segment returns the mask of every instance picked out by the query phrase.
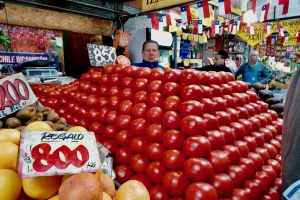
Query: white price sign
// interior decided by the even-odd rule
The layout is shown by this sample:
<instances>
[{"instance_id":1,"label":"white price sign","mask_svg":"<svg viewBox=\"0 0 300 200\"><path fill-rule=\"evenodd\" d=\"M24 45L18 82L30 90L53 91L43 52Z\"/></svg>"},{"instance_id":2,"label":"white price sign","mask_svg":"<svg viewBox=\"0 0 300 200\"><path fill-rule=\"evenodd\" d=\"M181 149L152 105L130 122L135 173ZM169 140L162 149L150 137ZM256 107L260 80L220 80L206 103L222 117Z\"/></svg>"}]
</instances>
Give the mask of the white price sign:
<instances>
[{"instance_id":1,"label":"white price sign","mask_svg":"<svg viewBox=\"0 0 300 200\"><path fill-rule=\"evenodd\" d=\"M115 64L116 59L117 57L116 53L116 49L113 47L100 45L94 44L87 44L89 54L89 58L91 66L104 66L108 64Z\"/></svg>"},{"instance_id":2,"label":"white price sign","mask_svg":"<svg viewBox=\"0 0 300 200\"><path fill-rule=\"evenodd\" d=\"M93 132L76 132L54 131L21 131L21 137L18 161L18 172L20 177L23 178L41 176L48 176L70 174L85 172L95 172L101 167L101 163L99 153L96 142L95 136Z\"/></svg>"}]
</instances>

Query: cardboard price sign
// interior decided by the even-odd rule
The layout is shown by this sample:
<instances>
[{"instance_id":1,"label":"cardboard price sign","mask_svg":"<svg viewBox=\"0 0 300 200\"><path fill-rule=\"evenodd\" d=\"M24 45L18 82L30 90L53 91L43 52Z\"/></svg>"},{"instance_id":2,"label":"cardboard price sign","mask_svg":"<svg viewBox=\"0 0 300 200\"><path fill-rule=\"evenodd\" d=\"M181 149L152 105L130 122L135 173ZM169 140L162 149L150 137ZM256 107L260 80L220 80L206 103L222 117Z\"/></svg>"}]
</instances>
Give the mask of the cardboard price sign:
<instances>
[{"instance_id":1,"label":"cardboard price sign","mask_svg":"<svg viewBox=\"0 0 300 200\"><path fill-rule=\"evenodd\" d=\"M91 66L104 66L108 64L115 64L116 59L117 57L116 53L116 49L113 47L100 45L94 44L87 44L89 54L89 58Z\"/></svg>"},{"instance_id":2,"label":"cardboard price sign","mask_svg":"<svg viewBox=\"0 0 300 200\"><path fill-rule=\"evenodd\" d=\"M54 131L21 131L21 137L18 161L18 173L21 178L58 175L71 174L82 172L96 172L101 166L100 157L96 142L95 136L93 132L76 132Z\"/></svg>"},{"instance_id":3,"label":"cardboard price sign","mask_svg":"<svg viewBox=\"0 0 300 200\"><path fill-rule=\"evenodd\" d=\"M37 101L37 99L32 90L30 86L22 73L18 73L7 77L2 79L0 79L0 118L2 118L21 109L22 108L27 106Z\"/></svg>"},{"instance_id":4,"label":"cardboard price sign","mask_svg":"<svg viewBox=\"0 0 300 200\"><path fill-rule=\"evenodd\" d=\"M293 36L300 32L300 20L284 20L279 22L286 31L292 36Z\"/></svg>"}]
</instances>

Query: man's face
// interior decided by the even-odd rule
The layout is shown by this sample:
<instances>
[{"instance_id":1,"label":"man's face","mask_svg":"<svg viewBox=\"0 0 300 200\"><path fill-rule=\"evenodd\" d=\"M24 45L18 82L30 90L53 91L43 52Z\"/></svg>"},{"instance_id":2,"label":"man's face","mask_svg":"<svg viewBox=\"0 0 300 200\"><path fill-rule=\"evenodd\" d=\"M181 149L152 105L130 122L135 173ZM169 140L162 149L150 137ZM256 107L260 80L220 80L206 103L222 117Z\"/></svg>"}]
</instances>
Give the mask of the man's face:
<instances>
[{"instance_id":1,"label":"man's face","mask_svg":"<svg viewBox=\"0 0 300 200\"><path fill-rule=\"evenodd\" d=\"M147 43L146 45L145 43L144 50L142 52L142 56L145 61L149 62L153 62L158 61L160 54L160 52L159 52L157 44L153 43Z\"/></svg>"},{"instance_id":2,"label":"man's face","mask_svg":"<svg viewBox=\"0 0 300 200\"><path fill-rule=\"evenodd\" d=\"M259 56L258 52L252 52L250 56L250 61L254 63L258 62L259 58Z\"/></svg>"},{"instance_id":3,"label":"man's face","mask_svg":"<svg viewBox=\"0 0 300 200\"><path fill-rule=\"evenodd\" d=\"M214 64L217 66L224 65L225 61L223 58L222 59L220 55L216 55L215 57Z\"/></svg>"}]
</instances>

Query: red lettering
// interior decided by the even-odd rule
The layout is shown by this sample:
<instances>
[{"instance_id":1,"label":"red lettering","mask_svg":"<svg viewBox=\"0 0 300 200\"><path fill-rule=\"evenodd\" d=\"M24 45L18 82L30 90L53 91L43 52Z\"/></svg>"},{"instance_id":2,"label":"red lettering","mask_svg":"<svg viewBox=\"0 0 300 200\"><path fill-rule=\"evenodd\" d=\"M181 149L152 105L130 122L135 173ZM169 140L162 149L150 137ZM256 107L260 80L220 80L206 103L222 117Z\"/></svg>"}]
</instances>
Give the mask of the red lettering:
<instances>
[{"instance_id":1,"label":"red lettering","mask_svg":"<svg viewBox=\"0 0 300 200\"><path fill-rule=\"evenodd\" d=\"M72 164L76 167L78 168L83 166L89 159L89 153L86 147L82 145L80 145L72 151L72 157L71 155ZM79 160L77 154L78 151L81 154L82 160Z\"/></svg>"},{"instance_id":2,"label":"red lettering","mask_svg":"<svg viewBox=\"0 0 300 200\"><path fill-rule=\"evenodd\" d=\"M17 79L15 79L14 82L14 86L17 90L18 94L20 98L20 99L25 100L29 99L29 90L26 84L23 80ZM20 89L21 87L23 90L24 96L21 94Z\"/></svg>"},{"instance_id":3,"label":"red lettering","mask_svg":"<svg viewBox=\"0 0 300 200\"><path fill-rule=\"evenodd\" d=\"M13 84L9 81L6 81L2 84L6 91L6 100L7 102L11 102L12 105L17 104L20 102L19 94L18 93L16 89ZM15 97L15 100L14 98L10 92L9 93L9 88L10 88Z\"/></svg>"},{"instance_id":4,"label":"red lettering","mask_svg":"<svg viewBox=\"0 0 300 200\"><path fill-rule=\"evenodd\" d=\"M50 151L51 151L51 147L50 145L46 143L42 143L34 147L31 152L31 155L34 160L34 161L32 165L34 170L38 172L45 172L49 170L53 165L51 162L52 162ZM43 160L47 162L47 165L44 165L41 161ZM42 153L39 151L42 150Z\"/></svg>"},{"instance_id":5,"label":"red lettering","mask_svg":"<svg viewBox=\"0 0 300 200\"><path fill-rule=\"evenodd\" d=\"M4 110L5 108L5 92L4 88L0 85L0 106L1 110Z\"/></svg>"},{"instance_id":6,"label":"red lettering","mask_svg":"<svg viewBox=\"0 0 300 200\"><path fill-rule=\"evenodd\" d=\"M71 162L71 159L70 159L72 152L67 146L64 145L54 151L52 155L53 162L54 162L53 164L59 169L64 169L68 167ZM65 159L65 162L60 159L59 152L60 152L64 155Z\"/></svg>"}]
</instances>

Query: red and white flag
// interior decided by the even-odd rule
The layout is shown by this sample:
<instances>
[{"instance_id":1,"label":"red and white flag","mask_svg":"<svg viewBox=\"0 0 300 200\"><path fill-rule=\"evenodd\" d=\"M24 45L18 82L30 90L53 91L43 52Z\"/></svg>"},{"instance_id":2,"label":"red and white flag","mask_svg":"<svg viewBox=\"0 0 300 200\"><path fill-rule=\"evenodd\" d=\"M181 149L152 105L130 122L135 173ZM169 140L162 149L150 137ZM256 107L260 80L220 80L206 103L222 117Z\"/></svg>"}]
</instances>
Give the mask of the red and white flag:
<instances>
[{"instance_id":1,"label":"red and white flag","mask_svg":"<svg viewBox=\"0 0 300 200\"><path fill-rule=\"evenodd\" d=\"M241 16L239 16L237 22L237 28L236 29L237 31L242 29L242 20Z\"/></svg>"},{"instance_id":2,"label":"red and white flag","mask_svg":"<svg viewBox=\"0 0 300 200\"><path fill-rule=\"evenodd\" d=\"M161 16L159 19L159 26L158 30L163 31L164 23L163 19Z\"/></svg>"},{"instance_id":3,"label":"red and white flag","mask_svg":"<svg viewBox=\"0 0 300 200\"><path fill-rule=\"evenodd\" d=\"M191 22L192 20L191 12L190 9L190 5L185 5L187 6L181 6L181 11L182 23L184 23Z\"/></svg>"},{"instance_id":4,"label":"red and white flag","mask_svg":"<svg viewBox=\"0 0 300 200\"><path fill-rule=\"evenodd\" d=\"M288 42L289 38L289 34L285 34L284 43Z\"/></svg>"},{"instance_id":5,"label":"red and white flag","mask_svg":"<svg viewBox=\"0 0 300 200\"><path fill-rule=\"evenodd\" d=\"M271 34L271 23L269 22L265 23L264 24L264 34Z\"/></svg>"},{"instance_id":6,"label":"red and white flag","mask_svg":"<svg viewBox=\"0 0 300 200\"><path fill-rule=\"evenodd\" d=\"M220 34L220 29L219 31L220 25L220 21L218 20L212 20L211 31L211 35L219 34L218 35Z\"/></svg>"},{"instance_id":7,"label":"red and white flag","mask_svg":"<svg viewBox=\"0 0 300 200\"><path fill-rule=\"evenodd\" d=\"M252 0L252 10L255 15L256 12L256 0Z\"/></svg>"},{"instance_id":8,"label":"red and white flag","mask_svg":"<svg viewBox=\"0 0 300 200\"><path fill-rule=\"evenodd\" d=\"M238 22L236 21L234 21L234 24L232 28L231 34L235 35L237 30L237 26Z\"/></svg>"},{"instance_id":9,"label":"red and white flag","mask_svg":"<svg viewBox=\"0 0 300 200\"><path fill-rule=\"evenodd\" d=\"M260 22L266 21L268 19L268 15L270 4L271 3L267 3L267 4L262 6L262 10L260 18Z\"/></svg>"},{"instance_id":10,"label":"red and white flag","mask_svg":"<svg viewBox=\"0 0 300 200\"><path fill-rule=\"evenodd\" d=\"M170 12L169 8L168 10L166 10L162 11L162 14L164 26L171 26L172 24Z\"/></svg>"},{"instance_id":11,"label":"red and white flag","mask_svg":"<svg viewBox=\"0 0 300 200\"><path fill-rule=\"evenodd\" d=\"M281 5L283 5L283 8L282 15L286 15L288 13L289 7L289 0L278 0L278 4Z\"/></svg>"},{"instance_id":12,"label":"red and white flag","mask_svg":"<svg viewBox=\"0 0 300 200\"><path fill-rule=\"evenodd\" d=\"M225 29L226 23L224 21L221 25L221 34L224 35L225 33Z\"/></svg>"},{"instance_id":13,"label":"red and white flag","mask_svg":"<svg viewBox=\"0 0 300 200\"><path fill-rule=\"evenodd\" d=\"M208 0L202 0L202 1L197 3L198 11L199 19L201 20L207 18L211 17L210 16L210 14Z\"/></svg>"},{"instance_id":14,"label":"red and white flag","mask_svg":"<svg viewBox=\"0 0 300 200\"><path fill-rule=\"evenodd\" d=\"M203 27L202 20L193 20L194 30L194 34L202 34L203 32Z\"/></svg>"},{"instance_id":15,"label":"red and white flag","mask_svg":"<svg viewBox=\"0 0 300 200\"><path fill-rule=\"evenodd\" d=\"M228 34L231 34L233 29L234 23L234 19L231 19L229 22L228 30Z\"/></svg>"},{"instance_id":16,"label":"red and white flag","mask_svg":"<svg viewBox=\"0 0 300 200\"><path fill-rule=\"evenodd\" d=\"M231 14L231 1L229 0L218 0L219 4L218 2L219 11L219 15Z\"/></svg>"},{"instance_id":17,"label":"red and white flag","mask_svg":"<svg viewBox=\"0 0 300 200\"><path fill-rule=\"evenodd\" d=\"M248 25L247 26L247 34L253 35L254 33L255 35L254 26L253 24L252 24Z\"/></svg>"},{"instance_id":18,"label":"red and white flag","mask_svg":"<svg viewBox=\"0 0 300 200\"><path fill-rule=\"evenodd\" d=\"M277 27L278 34L282 37L284 36L284 30L278 22Z\"/></svg>"},{"instance_id":19,"label":"red and white flag","mask_svg":"<svg viewBox=\"0 0 300 200\"><path fill-rule=\"evenodd\" d=\"M148 28L150 28L158 30L159 28L159 22L158 17L157 19L154 15L154 13L148 13L147 16Z\"/></svg>"}]
</instances>

